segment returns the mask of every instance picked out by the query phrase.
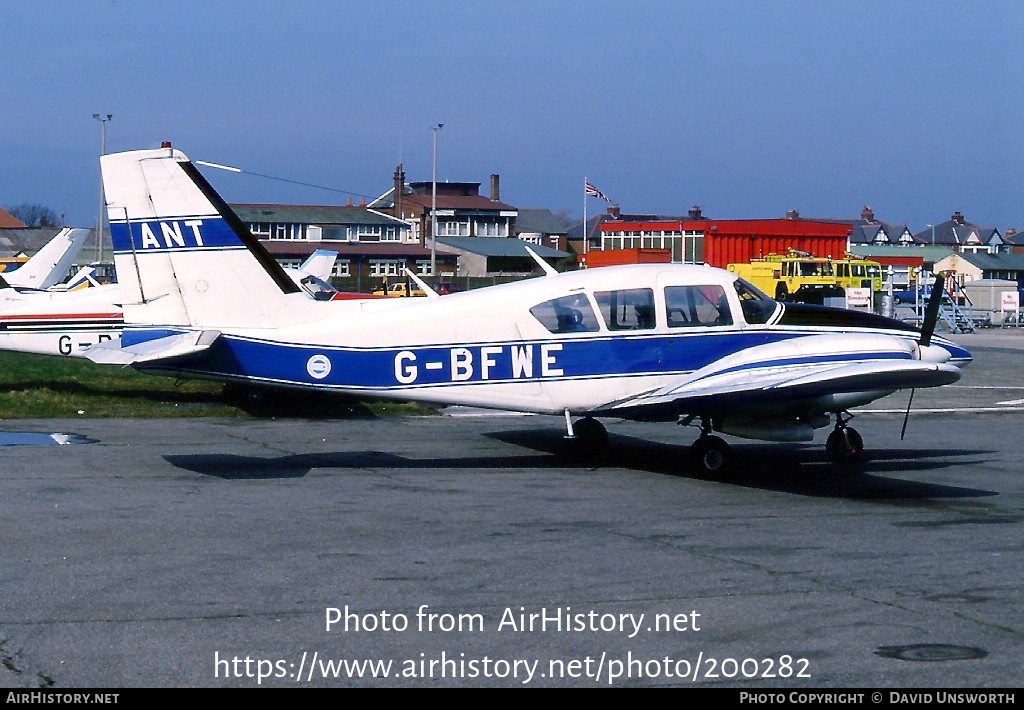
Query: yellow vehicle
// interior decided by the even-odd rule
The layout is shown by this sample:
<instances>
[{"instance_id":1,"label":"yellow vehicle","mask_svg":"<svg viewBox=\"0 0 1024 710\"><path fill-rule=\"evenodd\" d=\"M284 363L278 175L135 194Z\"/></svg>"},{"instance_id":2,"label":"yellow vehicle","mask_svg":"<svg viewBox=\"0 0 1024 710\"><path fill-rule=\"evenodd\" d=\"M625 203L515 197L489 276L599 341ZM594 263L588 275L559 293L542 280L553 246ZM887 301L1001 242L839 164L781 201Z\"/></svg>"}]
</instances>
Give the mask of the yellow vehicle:
<instances>
[{"instance_id":1,"label":"yellow vehicle","mask_svg":"<svg viewBox=\"0 0 1024 710\"><path fill-rule=\"evenodd\" d=\"M8 272L13 271L28 261L29 257L27 256L16 256L14 257L4 257L0 258L0 272Z\"/></svg>"},{"instance_id":2,"label":"yellow vehicle","mask_svg":"<svg viewBox=\"0 0 1024 710\"><path fill-rule=\"evenodd\" d=\"M373 295L392 297L424 297L427 295L416 285L412 283L410 291L410 285L405 282L399 282L388 285L384 288L373 291Z\"/></svg>"},{"instance_id":3,"label":"yellow vehicle","mask_svg":"<svg viewBox=\"0 0 1024 710\"><path fill-rule=\"evenodd\" d=\"M882 290L882 269L880 264L848 254L841 259L818 257L791 248L786 255L770 254L762 258L756 258L745 264L729 264L727 268L778 300L789 300L823 304L824 298L844 296L847 288L871 288L873 293Z\"/></svg>"},{"instance_id":4,"label":"yellow vehicle","mask_svg":"<svg viewBox=\"0 0 1024 710\"><path fill-rule=\"evenodd\" d=\"M835 260L836 277L843 288L871 288L873 293L882 291L883 285L883 272L881 263L858 257L852 254L846 254L842 260Z\"/></svg>"}]
</instances>

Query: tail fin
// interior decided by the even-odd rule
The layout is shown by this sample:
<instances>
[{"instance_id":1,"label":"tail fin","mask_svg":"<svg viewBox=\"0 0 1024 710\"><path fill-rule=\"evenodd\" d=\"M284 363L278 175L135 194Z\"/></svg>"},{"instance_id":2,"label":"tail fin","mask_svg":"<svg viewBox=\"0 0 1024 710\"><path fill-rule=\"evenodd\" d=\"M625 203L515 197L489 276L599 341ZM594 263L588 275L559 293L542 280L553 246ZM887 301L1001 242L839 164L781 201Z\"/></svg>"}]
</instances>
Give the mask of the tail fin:
<instances>
[{"instance_id":1,"label":"tail fin","mask_svg":"<svg viewBox=\"0 0 1024 710\"><path fill-rule=\"evenodd\" d=\"M336 262L339 255L337 251L321 249L317 249L298 267L299 271L315 276L320 279L326 281L330 279Z\"/></svg>"},{"instance_id":2,"label":"tail fin","mask_svg":"<svg viewBox=\"0 0 1024 710\"><path fill-rule=\"evenodd\" d=\"M73 228L64 228L19 268L7 274L7 280L10 285L40 289L48 289L65 280L89 233L89 229Z\"/></svg>"},{"instance_id":3,"label":"tail fin","mask_svg":"<svg viewBox=\"0 0 1024 710\"><path fill-rule=\"evenodd\" d=\"M103 155L101 165L116 266L126 324L213 327L226 323L239 327L270 327L295 320L291 295L307 298L182 152L165 143L162 148Z\"/></svg>"}]
</instances>

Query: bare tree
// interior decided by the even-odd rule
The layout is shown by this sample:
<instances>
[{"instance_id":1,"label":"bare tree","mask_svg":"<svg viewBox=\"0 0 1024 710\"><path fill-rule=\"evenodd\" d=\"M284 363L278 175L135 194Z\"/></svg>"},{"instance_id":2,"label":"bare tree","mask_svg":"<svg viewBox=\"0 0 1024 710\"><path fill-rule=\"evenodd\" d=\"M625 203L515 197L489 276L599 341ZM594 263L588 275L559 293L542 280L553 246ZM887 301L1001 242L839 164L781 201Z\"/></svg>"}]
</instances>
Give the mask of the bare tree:
<instances>
[{"instance_id":1,"label":"bare tree","mask_svg":"<svg viewBox=\"0 0 1024 710\"><path fill-rule=\"evenodd\" d=\"M43 205L25 203L6 208L9 213L21 221L28 227L56 227L60 226L58 215L51 209Z\"/></svg>"}]
</instances>

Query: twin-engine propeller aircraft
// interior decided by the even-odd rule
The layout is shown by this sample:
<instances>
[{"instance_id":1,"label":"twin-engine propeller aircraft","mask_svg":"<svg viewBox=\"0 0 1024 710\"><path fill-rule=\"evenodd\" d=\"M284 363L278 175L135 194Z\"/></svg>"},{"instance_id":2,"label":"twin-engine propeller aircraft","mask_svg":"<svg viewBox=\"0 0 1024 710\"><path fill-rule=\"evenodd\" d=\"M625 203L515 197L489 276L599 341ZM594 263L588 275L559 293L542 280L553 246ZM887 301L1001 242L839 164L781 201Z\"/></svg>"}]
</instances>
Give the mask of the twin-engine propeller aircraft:
<instances>
[{"instance_id":1,"label":"twin-engine propeller aircraft","mask_svg":"<svg viewBox=\"0 0 1024 710\"><path fill-rule=\"evenodd\" d=\"M560 273L547 266L542 277L434 298L317 301L300 292L186 157L166 143L162 148L102 156L102 171L126 325L119 344L100 344L86 353L94 361L126 363L148 373L299 390L322 390L361 397L465 405L565 416L568 436L591 448L608 442L603 417L699 424L700 434L691 448L696 467L713 472L727 464L730 447L713 432L770 441L805 441L835 420L825 448L833 462L857 461L862 455L862 437L848 425L850 409L901 389L942 386L956 381L972 356L963 347L898 321L852 311L777 302L728 271L702 266L660 264L624 266Z\"/></svg>"}]
</instances>

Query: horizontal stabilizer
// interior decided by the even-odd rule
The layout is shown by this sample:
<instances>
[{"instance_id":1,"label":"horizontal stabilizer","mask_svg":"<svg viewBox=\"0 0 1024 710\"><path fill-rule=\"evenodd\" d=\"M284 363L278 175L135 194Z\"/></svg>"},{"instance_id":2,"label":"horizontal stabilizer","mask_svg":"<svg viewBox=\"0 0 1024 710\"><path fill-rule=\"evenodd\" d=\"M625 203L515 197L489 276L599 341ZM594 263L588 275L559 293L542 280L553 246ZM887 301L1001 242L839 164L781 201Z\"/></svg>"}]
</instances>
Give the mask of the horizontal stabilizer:
<instances>
[{"instance_id":1,"label":"horizontal stabilizer","mask_svg":"<svg viewBox=\"0 0 1024 710\"><path fill-rule=\"evenodd\" d=\"M210 330L184 332L123 347L117 341L109 341L92 346L86 351L85 356L94 362L102 364L117 364L128 365L167 359L201 352L209 348L221 334L221 331Z\"/></svg>"}]
</instances>

